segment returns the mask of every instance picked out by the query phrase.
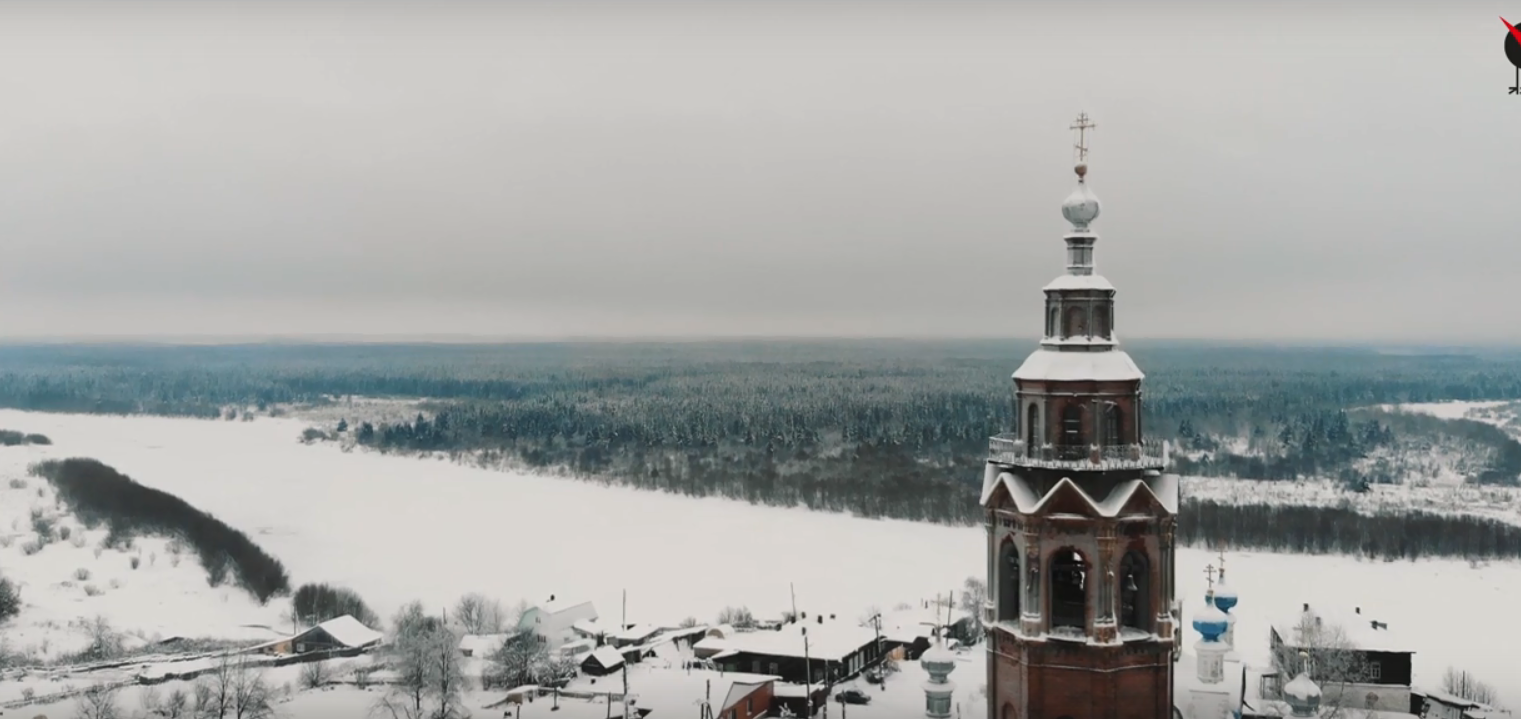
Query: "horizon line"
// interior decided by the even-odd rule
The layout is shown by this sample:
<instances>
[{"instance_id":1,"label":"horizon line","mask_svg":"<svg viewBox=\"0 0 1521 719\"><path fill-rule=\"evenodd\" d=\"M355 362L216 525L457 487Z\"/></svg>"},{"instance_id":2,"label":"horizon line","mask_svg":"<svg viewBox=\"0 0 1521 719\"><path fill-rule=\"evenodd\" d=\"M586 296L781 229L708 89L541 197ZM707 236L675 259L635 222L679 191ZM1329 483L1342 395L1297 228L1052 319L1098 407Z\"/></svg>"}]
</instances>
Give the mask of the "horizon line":
<instances>
[{"instance_id":1,"label":"horizon line","mask_svg":"<svg viewBox=\"0 0 1521 719\"><path fill-rule=\"evenodd\" d=\"M164 333L160 334L76 334L0 336L0 345L112 345L221 346L263 344L281 345L452 344L458 345L523 344L677 344L755 342L942 342L989 341L1038 342L1040 338L984 335L835 335L809 334L615 335L577 334L553 335L509 335L454 333L272 333L186 334ZM1421 340L1386 338L1243 337L1171 336L1154 335L1129 338L1127 342L1306 347L1438 348L1521 348L1521 340L1470 339L1466 340L1440 339Z\"/></svg>"}]
</instances>

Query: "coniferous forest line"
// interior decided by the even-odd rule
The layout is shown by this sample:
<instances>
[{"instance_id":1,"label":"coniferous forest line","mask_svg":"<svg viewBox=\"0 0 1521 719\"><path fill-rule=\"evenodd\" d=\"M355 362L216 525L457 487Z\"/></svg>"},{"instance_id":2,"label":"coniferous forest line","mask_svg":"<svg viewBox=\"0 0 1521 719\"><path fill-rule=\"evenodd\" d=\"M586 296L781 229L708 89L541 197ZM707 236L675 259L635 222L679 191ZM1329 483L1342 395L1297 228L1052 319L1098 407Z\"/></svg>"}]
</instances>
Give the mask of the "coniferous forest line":
<instances>
[{"instance_id":1,"label":"coniferous forest line","mask_svg":"<svg viewBox=\"0 0 1521 719\"><path fill-rule=\"evenodd\" d=\"M957 523L980 521L976 503L988 435L1011 429L1010 375L1035 344L1015 341L819 341L659 343L548 343L501 345L269 345L216 346L66 345L0 346L0 406L49 411L140 413L215 418L236 407L343 402L347 396L427 398L426 412L408 421L343 423L346 438L382 452L448 452L473 461L570 470L582 476L680 494L725 496L758 503L846 511L865 516ZM1148 436L1174 440L1183 450L1173 468L1180 473L1272 479L1338 477L1351 489L1398 479L1358 466L1357 460L1414 438L1440 434L1479 446L1490 459L1469 481L1513 485L1521 471L1521 444L1491 425L1358 409L1390 403L1521 398L1521 350L1457 350L1393 353L1364 348L1290 348L1135 341L1125 347L1147 373L1143 422ZM1302 529L1306 547L1321 546L1358 519L1338 517L1333 530ZM1503 530L1486 530L1510 554ZM1243 530L1260 522L1241 509Z\"/></svg>"}]
</instances>

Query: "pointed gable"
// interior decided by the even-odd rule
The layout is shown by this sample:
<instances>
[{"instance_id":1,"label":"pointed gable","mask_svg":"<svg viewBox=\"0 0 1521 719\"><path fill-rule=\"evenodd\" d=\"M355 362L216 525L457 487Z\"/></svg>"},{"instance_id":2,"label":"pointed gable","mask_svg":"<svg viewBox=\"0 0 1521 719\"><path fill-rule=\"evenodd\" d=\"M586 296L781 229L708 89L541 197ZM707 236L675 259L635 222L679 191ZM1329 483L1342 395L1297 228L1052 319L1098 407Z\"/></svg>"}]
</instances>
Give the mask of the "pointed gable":
<instances>
[{"instance_id":1,"label":"pointed gable","mask_svg":"<svg viewBox=\"0 0 1521 719\"><path fill-rule=\"evenodd\" d=\"M985 507L997 507L1005 503L1011 504L1019 512L1029 514L1038 504L1039 500L1034 490L1024 478L1010 472L1002 472L996 475L994 482L985 487L981 503Z\"/></svg>"},{"instance_id":2,"label":"pointed gable","mask_svg":"<svg viewBox=\"0 0 1521 719\"><path fill-rule=\"evenodd\" d=\"M1100 513L1091 498L1069 478L1063 476L1030 512L1046 515L1059 514L1070 514L1093 518L1099 517Z\"/></svg>"},{"instance_id":3,"label":"pointed gable","mask_svg":"<svg viewBox=\"0 0 1521 719\"><path fill-rule=\"evenodd\" d=\"M1127 496L1110 516L1121 517L1142 514L1150 516L1165 516L1173 513L1160 500L1147 483L1136 479L1132 484Z\"/></svg>"}]
</instances>

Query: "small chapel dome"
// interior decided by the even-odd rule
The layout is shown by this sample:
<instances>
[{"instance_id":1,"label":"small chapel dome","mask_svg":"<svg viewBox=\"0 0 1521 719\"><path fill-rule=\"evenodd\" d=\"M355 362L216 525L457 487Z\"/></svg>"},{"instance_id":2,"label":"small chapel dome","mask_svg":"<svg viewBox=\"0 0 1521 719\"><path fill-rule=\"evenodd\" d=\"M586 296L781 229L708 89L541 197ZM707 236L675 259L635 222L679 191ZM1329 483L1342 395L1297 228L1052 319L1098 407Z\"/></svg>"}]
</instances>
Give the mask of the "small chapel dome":
<instances>
[{"instance_id":1,"label":"small chapel dome","mask_svg":"<svg viewBox=\"0 0 1521 719\"><path fill-rule=\"evenodd\" d=\"M1239 598L1235 590L1226 585L1223 580L1215 586L1215 606L1224 612L1229 613L1232 608L1237 605Z\"/></svg>"},{"instance_id":2,"label":"small chapel dome","mask_svg":"<svg viewBox=\"0 0 1521 719\"><path fill-rule=\"evenodd\" d=\"M1080 182L1077 188L1067 197L1062 206L1062 214L1078 231L1085 231L1088 227L1100 214L1100 203L1098 199L1088 188L1085 182Z\"/></svg>"},{"instance_id":3,"label":"small chapel dome","mask_svg":"<svg viewBox=\"0 0 1521 719\"><path fill-rule=\"evenodd\" d=\"M1226 614L1215 606L1213 596L1206 599L1205 607L1195 614L1192 622L1193 628L1203 636L1205 641L1212 642L1219 641L1219 638L1229 629L1229 619Z\"/></svg>"},{"instance_id":4,"label":"small chapel dome","mask_svg":"<svg viewBox=\"0 0 1521 719\"><path fill-rule=\"evenodd\" d=\"M1305 672L1301 672L1297 677L1285 685L1282 691L1286 701L1290 706L1293 716L1300 717L1315 716L1318 712L1321 699L1321 689Z\"/></svg>"}]
</instances>

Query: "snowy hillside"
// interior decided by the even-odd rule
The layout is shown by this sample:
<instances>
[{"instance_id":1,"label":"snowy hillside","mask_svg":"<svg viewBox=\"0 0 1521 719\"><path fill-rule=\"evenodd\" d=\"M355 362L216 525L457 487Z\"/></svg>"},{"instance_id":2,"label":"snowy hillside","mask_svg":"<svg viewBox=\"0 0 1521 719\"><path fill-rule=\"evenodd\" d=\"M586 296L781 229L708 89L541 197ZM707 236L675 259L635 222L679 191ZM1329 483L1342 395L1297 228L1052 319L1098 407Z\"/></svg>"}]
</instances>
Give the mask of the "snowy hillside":
<instances>
[{"instance_id":1,"label":"snowy hillside","mask_svg":"<svg viewBox=\"0 0 1521 719\"><path fill-rule=\"evenodd\" d=\"M982 530L760 507L714 499L695 499L364 452L347 453L332 444L301 445L302 421L264 418L247 422L53 415L0 410L0 426L48 434L56 444L0 450L0 477L22 476L28 463L47 457L90 456L146 484L172 493L240 529L287 564L294 584L321 580L354 587L383 617L414 598L436 609L473 590L511 602L557 596L592 599L605 617L617 617L621 590L628 590L628 621L673 623L689 615L710 621L726 605L747 605L758 614L778 614L789 605L789 583L795 584L799 609L847 616L959 588L964 579L986 571ZM1473 567L1460 561L1368 562L1345 558L1240 553L1228 555L1232 584L1242 595L1237 643L1246 655L1266 659L1267 618L1293 612L1302 604L1356 606L1397 628L1415 653L1416 683L1434 685L1447 665L1459 665L1498 685L1507 703L1521 706L1521 683L1515 671L1521 624L1491 622L1483 612L1432 612L1457 600L1477 606L1503 606L1521 591L1521 563ZM205 626L269 622L278 609L252 607L207 589L200 574L165 581L163 617L143 608L122 626L153 626L166 633L182 614ZM1212 553L1184 548L1178 555L1178 590L1188 612L1198 607L1205 590L1204 565L1216 561ZM44 584L62 582L81 557L76 555L52 568L20 569ZM172 597L194 590L203 595L192 611ZM8 572L16 558L14 546L0 560ZM126 569L127 590L145 583Z\"/></svg>"},{"instance_id":2,"label":"snowy hillside","mask_svg":"<svg viewBox=\"0 0 1521 719\"><path fill-rule=\"evenodd\" d=\"M84 650L94 639L95 618L102 616L128 649L167 638L269 638L273 633L264 627L279 622L280 606L261 606L240 588L208 586L207 575L193 552L165 538L138 537L126 547L105 548L106 528L87 529L65 509L46 480L26 476L25 465L15 462L14 447L0 450L0 573L18 585L24 606L20 619L5 628L3 636L10 650L49 660ZM33 517L50 529L51 541L40 544Z\"/></svg>"}]
</instances>

